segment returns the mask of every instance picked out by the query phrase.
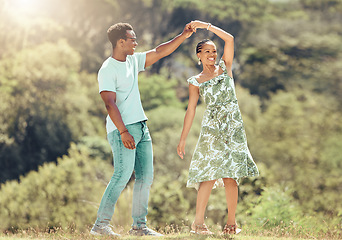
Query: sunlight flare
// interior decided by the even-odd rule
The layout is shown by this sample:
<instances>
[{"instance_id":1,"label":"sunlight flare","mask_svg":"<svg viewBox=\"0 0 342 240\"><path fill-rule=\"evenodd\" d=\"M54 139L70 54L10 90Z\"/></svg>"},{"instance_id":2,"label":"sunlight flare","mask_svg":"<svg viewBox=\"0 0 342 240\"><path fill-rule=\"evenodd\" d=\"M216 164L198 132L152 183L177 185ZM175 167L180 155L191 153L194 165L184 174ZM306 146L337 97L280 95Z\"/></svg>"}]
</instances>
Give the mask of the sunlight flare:
<instances>
[{"instance_id":1,"label":"sunlight flare","mask_svg":"<svg viewBox=\"0 0 342 240\"><path fill-rule=\"evenodd\" d=\"M14 2L16 6L18 9L27 10L34 10L32 9L36 8L37 4L37 0L14 0Z\"/></svg>"}]
</instances>

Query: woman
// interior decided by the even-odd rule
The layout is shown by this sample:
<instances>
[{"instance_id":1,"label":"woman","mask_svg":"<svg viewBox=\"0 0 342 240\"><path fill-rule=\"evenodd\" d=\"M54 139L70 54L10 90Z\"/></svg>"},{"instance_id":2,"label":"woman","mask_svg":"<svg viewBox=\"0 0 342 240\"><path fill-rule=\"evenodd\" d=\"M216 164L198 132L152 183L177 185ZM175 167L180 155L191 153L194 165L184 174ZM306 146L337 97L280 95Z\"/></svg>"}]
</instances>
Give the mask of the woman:
<instances>
[{"instance_id":1,"label":"woman","mask_svg":"<svg viewBox=\"0 0 342 240\"><path fill-rule=\"evenodd\" d=\"M235 218L238 196L238 179L244 177L255 176L259 175L258 169L253 160L248 148L244 127L236 97L232 71L232 65L234 53L234 40L233 36L221 29L208 23L197 21L192 21L190 25L194 32L201 28L213 32L225 42L223 55L218 65L215 65L217 54L216 45L210 40L204 40L198 43L196 50L197 56L199 60L199 64L202 63L203 69L201 73L188 79L189 85L189 101L181 137L177 149L178 155L183 159L185 152L186 139L191 127L193 121L198 100L201 95L207 106L203 119L201 131L196 148L194 152L190 166L187 187L193 187L198 190L196 208L196 216L194 221L191 226L192 233L203 234L213 234L208 229L204 223L204 215L206 207L212 188L224 185L228 210L228 219L223 231L224 234L235 234L241 231L237 226Z\"/></svg>"}]
</instances>

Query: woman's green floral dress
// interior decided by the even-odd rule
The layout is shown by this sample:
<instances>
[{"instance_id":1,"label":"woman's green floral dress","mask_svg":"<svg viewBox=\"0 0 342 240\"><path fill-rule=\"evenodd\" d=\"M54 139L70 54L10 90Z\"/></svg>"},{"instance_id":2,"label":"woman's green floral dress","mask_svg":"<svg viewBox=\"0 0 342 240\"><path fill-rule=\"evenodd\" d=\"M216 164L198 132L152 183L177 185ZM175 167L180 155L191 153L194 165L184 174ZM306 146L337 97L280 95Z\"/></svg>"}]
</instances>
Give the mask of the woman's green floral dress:
<instances>
[{"instance_id":1,"label":"woman's green floral dress","mask_svg":"<svg viewBox=\"0 0 342 240\"><path fill-rule=\"evenodd\" d=\"M243 177L258 176L259 174L257 166L254 162L247 145L247 141L242 119L235 92L234 81L228 74L223 60L221 59L219 65L223 70L222 74L214 78L203 83L199 83L194 76L188 79L189 83L199 87L200 93L207 106L203 118L201 131L197 145L194 152L190 166L187 187L193 187L198 190L200 182L218 179L213 187L220 186L224 186L221 178L232 178L237 181Z\"/></svg>"}]
</instances>

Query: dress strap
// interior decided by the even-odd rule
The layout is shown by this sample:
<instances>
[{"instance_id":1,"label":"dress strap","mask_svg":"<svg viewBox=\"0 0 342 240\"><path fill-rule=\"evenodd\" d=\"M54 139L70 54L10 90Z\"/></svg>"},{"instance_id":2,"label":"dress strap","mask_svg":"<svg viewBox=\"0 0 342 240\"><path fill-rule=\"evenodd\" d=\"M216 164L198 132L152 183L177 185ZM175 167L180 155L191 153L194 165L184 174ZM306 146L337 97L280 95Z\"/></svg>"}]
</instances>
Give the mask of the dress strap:
<instances>
[{"instance_id":1,"label":"dress strap","mask_svg":"<svg viewBox=\"0 0 342 240\"><path fill-rule=\"evenodd\" d=\"M227 71L225 63L223 59L221 58L219 62L219 65L222 69L224 73L227 73Z\"/></svg>"},{"instance_id":2,"label":"dress strap","mask_svg":"<svg viewBox=\"0 0 342 240\"><path fill-rule=\"evenodd\" d=\"M193 85L199 87L199 84L195 77L196 76L194 76L190 77L187 81L188 83Z\"/></svg>"}]
</instances>

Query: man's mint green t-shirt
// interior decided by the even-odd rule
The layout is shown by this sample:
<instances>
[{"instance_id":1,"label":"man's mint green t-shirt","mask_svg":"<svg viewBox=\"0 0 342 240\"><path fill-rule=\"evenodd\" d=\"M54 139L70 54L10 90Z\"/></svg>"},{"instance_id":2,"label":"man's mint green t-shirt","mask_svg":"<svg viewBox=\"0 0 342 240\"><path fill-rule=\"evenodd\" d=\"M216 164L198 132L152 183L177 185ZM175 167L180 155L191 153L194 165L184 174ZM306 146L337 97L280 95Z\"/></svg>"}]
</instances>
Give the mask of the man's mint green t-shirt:
<instances>
[{"instance_id":1,"label":"man's mint green t-shirt","mask_svg":"<svg viewBox=\"0 0 342 240\"><path fill-rule=\"evenodd\" d=\"M116 104L120 112L123 121L125 125L131 124L142 121L147 120L147 118L145 114L141 103L140 94L138 87L138 73L145 70L146 53L136 53L132 55L128 55L125 62L118 61L111 57L104 61L98 73L99 92L106 91L116 92ZM106 123L107 134L117 129L108 114L107 116Z\"/></svg>"}]
</instances>

